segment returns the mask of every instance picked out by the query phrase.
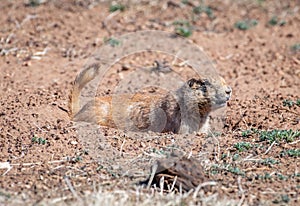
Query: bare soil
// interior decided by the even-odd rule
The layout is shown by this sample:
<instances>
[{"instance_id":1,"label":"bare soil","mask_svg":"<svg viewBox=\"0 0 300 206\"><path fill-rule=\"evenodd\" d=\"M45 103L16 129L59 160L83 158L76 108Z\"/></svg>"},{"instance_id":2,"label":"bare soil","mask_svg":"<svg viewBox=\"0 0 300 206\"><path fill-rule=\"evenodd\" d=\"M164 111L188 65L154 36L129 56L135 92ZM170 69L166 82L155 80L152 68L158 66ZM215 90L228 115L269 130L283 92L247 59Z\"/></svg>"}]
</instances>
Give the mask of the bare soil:
<instances>
[{"instance_id":1,"label":"bare soil","mask_svg":"<svg viewBox=\"0 0 300 206\"><path fill-rule=\"evenodd\" d=\"M125 11L109 12L110 4L93 1L50 0L40 4L28 3L37 1L13 1L3 0L0 6L0 141L0 204L13 205L26 203L31 205L46 202L55 204L61 202L67 204L93 192L96 184L102 191L130 190L135 191L136 183L149 177L152 160L140 158L136 155L169 143L181 135L147 133L133 134L141 138L134 138L115 129L105 128L108 144L135 160L121 168L108 167L106 163L95 160L95 154L87 151L68 115L68 96L74 79L92 54L104 44L103 39L141 30L157 30L174 32L175 28L174 21L187 20L191 22L193 35L186 37L201 47L215 63L218 72L232 88L233 95L226 108L224 127L217 137L217 149L212 152L206 172L208 179L216 181L218 185L213 191L219 194L218 198L227 197L237 200L242 205L300 205L300 199L300 73L300 1L205 1L201 5L209 6L213 14L213 18L207 13L195 14L192 9L199 5L199 1L181 1L177 0L163 1L143 1L126 4ZM101 95L110 94L109 85L113 87L120 75L125 75L129 67L150 67L155 60L171 62L172 58L166 55L145 52L128 58L113 66L115 73L107 74L105 86L100 91ZM262 132L275 130L286 131L291 129L295 137L281 138L277 137L276 141L263 139ZM189 147L191 155L196 158L208 137L197 135L197 139ZM255 19L258 23L245 31L236 28L235 23L246 19ZM134 172L129 175L123 173L139 163L143 162L143 173ZM238 149L237 143L250 143L249 148ZM271 25L269 21L275 17L279 20L276 25ZM109 157L115 154L107 151L105 156ZM146 193L151 190L142 189Z\"/></svg>"}]
</instances>

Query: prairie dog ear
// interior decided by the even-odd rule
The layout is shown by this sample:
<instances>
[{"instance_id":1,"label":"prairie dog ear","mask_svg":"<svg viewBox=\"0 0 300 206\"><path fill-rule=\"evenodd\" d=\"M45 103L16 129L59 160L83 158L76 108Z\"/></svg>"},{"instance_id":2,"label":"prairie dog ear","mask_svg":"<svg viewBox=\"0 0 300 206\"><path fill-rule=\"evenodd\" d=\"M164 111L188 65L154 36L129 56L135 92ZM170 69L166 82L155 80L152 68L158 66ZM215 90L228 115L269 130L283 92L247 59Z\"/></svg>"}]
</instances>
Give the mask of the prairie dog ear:
<instances>
[{"instance_id":1,"label":"prairie dog ear","mask_svg":"<svg viewBox=\"0 0 300 206\"><path fill-rule=\"evenodd\" d=\"M197 89L201 86L199 80L196 80L195 78L193 78L189 80L188 79L187 83L189 87L193 89Z\"/></svg>"}]
</instances>

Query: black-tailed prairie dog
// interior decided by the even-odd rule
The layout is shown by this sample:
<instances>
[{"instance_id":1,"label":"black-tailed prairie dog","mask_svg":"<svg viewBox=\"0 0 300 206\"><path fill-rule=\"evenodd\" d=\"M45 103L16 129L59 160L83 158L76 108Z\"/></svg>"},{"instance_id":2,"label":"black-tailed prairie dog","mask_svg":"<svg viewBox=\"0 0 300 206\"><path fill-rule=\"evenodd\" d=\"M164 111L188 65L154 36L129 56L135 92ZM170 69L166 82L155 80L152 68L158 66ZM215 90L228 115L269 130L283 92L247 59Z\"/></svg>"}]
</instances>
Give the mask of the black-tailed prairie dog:
<instances>
[{"instance_id":1,"label":"black-tailed prairie dog","mask_svg":"<svg viewBox=\"0 0 300 206\"><path fill-rule=\"evenodd\" d=\"M231 88L227 85L222 77L216 77L216 79L209 78L192 78L174 92L168 92L161 94L147 94L139 93L131 95L125 94L115 96L107 96L97 97L80 108L79 97L84 86L98 75L99 65L93 64L85 69L76 77L70 97L69 108L69 113L72 120L77 121L94 122L102 126L110 127L133 131L144 131L167 132L179 133L183 134L197 132L208 133L209 129L209 116L210 112L215 110L224 106L231 96Z\"/></svg>"}]
</instances>

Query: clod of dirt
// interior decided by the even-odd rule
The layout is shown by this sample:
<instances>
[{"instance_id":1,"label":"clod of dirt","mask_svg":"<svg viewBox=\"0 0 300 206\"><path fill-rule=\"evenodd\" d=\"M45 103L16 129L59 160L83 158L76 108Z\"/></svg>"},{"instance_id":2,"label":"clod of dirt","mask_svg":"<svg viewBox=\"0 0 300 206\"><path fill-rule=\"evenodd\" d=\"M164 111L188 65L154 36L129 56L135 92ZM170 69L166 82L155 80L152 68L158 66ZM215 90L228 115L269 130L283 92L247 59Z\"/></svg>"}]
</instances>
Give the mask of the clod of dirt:
<instances>
[{"instance_id":1,"label":"clod of dirt","mask_svg":"<svg viewBox=\"0 0 300 206\"><path fill-rule=\"evenodd\" d=\"M152 175L144 182L150 185L154 185L157 187L161 187L162 181L163 180L163 189L169 189L173 187L179 191L180 191L180 186L182 190L187 191L197 188L201 184L208 181L208 177L205 173L204 168L199 161L193 158L179 157L170 157L165 159L157 161L151 168ZM154 177L152 177L154 173Z\"/></svg>"}]
</instances>

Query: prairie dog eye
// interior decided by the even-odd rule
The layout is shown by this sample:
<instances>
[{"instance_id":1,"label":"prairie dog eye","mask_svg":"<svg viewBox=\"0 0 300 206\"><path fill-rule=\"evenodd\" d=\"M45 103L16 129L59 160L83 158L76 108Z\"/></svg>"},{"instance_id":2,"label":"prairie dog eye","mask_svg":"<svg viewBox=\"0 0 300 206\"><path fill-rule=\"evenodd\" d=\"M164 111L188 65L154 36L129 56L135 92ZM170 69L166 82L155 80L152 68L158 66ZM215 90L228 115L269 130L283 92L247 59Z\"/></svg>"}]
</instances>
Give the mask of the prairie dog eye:
<instances>
[{"instance_id":1,"label":"prairie dog eye","mask_svg":"<svg viewBox=\"0 0 300 206\"><path fill-rule=\"evenodd\" d=\"M209 80L208 79L204 79L201 81L203 85L210 85L211 84Z\"/></svg>"}]
</instances>

